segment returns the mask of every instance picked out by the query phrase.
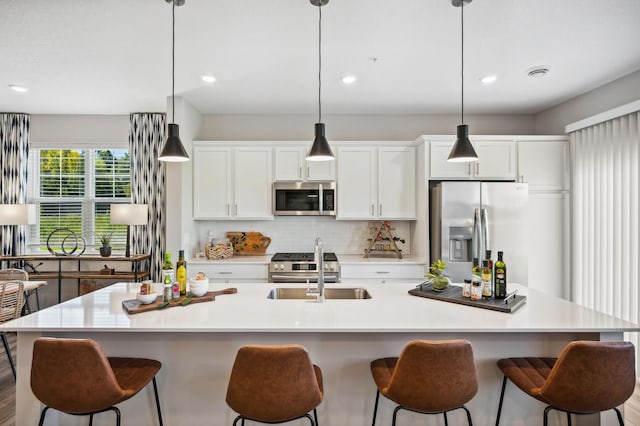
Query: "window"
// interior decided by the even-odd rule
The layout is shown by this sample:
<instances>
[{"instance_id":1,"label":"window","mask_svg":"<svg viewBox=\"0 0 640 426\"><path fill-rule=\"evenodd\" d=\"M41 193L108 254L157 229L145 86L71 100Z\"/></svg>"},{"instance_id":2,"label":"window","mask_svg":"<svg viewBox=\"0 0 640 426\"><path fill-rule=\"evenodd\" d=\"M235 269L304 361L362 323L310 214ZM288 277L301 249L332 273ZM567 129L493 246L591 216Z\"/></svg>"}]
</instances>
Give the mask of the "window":
<instances>
[{"instance_id":1,"label":"window","mask_svg":"<svg viewBox=\"0 0 640 426\"><path fill-rule=\"evenodd\" d=\"M66 238L69 233L61 232L51 233L58 228L67 228L85 239L89 253L93 253L92 246L99 246L99 237L104 234L112 233L112 246L115 251L124 250L126 235L126 225L111 225L109 217L110 203L129 203L131 195L130 161L128 149L35 149L30 152L29 179L30 183L29 194L30 202L39 205L39 224L31 226L28 239L29 251L47 251L47 241L53 249L59 250L63 248L68 252L75 247L75 239Z\"/></svg>"}]
</instances>

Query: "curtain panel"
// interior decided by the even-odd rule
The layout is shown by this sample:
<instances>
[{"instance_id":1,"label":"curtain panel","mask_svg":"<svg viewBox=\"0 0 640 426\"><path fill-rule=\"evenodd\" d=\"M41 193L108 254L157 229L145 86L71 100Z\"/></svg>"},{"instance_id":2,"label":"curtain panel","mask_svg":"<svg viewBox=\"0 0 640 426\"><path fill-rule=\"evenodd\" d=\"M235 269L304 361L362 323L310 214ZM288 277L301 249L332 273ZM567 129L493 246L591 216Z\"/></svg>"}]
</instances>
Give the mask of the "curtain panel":
<instances>
[{"instance_id":1,"label":"curtain panel","mask_svg":"<svg viewBox=\"0 0 640 426\"><path fill-rule=\"evenodd\" d=\"M30 139L30 115L19 113L0 113L0 166L2 170L0 181L0 204L26 204L27 179L28 175L28 159ZM0 226L0 251L2 255L10 255L23 252L25 246L26 230L25 226Z\"/></svg>"},{"instance_id":2,"label":"curtain panel","mask_svg":"<svg viewBox=\"0 0 640 426\"><path fill-rule=\"evenodd\" d=\"M130 118L129 145L131 162L131 190L132 204L148 204L149 214L147 226L136 226L131 228L132 246L132 253L150 253L150 279L158 282L161 276L163 257L166 247L166 219L165 214L166 192L165 184L166 174L166 166L158 160L159 155L163 145L166 122L166 113L131 113Z\"/></svg>"},{"instance_id":3,"label":"curtain panel","mask_svg":"<svg viewBox=\"0 0 640 426\"><path fill-rule=\"evenodd\" d=\"M636 323L640 323L638 280L639 276L639 242L640 238L638 200L640 184L638 172L640 161L638 146L640 142L640 112L635 112L570 133L570 144L573 168L572 173L572 300L587 307ZM637 332L628 337L638 346Z\"/></svg>"}]
</instances>

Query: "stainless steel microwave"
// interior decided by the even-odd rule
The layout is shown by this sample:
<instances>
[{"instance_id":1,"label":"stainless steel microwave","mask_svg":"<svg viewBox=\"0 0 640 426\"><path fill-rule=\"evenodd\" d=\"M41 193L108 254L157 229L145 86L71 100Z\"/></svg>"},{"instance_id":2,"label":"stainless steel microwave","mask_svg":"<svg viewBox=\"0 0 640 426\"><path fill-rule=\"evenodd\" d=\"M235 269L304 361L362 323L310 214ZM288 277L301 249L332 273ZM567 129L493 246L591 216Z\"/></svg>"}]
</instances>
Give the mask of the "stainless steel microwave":
<instances>
[{"instance_id":1,"label":"stainless steel microwave","mask_svg":"<svg viewBox=\"0 0 640 426\"><path fill-rule=\"evenodd\" d=\"M321 215L328 216L336 216L336 182L276 182L274 185L273 197L274 213L277 216L301 216L308 215L317 216Z\"/></svg>"}]
</instances>

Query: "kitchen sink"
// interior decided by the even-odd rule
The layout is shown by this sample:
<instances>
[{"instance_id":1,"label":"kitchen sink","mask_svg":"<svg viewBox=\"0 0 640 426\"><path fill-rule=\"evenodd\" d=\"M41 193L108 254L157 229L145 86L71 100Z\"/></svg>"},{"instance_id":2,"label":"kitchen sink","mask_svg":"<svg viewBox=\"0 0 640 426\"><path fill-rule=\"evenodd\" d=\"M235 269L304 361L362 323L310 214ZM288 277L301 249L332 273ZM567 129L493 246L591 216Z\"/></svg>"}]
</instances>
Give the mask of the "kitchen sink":
<instances>
[{"instance_id":1,"label":"kitchen sink","mask_svg":"<svg viewBox=\"0 0 640 426\"><path fill-rule=\"evenodd\" d=\"M372 297L366 288L325 288L325 299L371 299ZM317 295L307 295L307 288L295 288L277 287L271 289L267 297L270 299L299 299L314 300Z\"/></svg>"}]
</instances>

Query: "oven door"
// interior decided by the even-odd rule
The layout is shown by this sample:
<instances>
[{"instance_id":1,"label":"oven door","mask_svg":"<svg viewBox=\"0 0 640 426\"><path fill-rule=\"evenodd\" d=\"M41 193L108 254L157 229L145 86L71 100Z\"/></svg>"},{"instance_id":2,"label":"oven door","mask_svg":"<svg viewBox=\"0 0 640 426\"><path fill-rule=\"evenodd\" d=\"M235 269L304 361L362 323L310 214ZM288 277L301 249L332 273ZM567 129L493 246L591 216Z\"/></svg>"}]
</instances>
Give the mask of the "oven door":
<instances>
[{"instance_id":1,"label":"oven door","mask_svg":"<svg viewBox=\"0 0 640 426\"><path fill-rule=\"evenodd\" d=\"M300 272L292 273L282 272L278 273L274 272L269 274L269 283L317 283L318 277L318 273L308 272ZM334 273L324 273L325 283L338 283L338 274Z\"/></svg>"}]
</instances>

